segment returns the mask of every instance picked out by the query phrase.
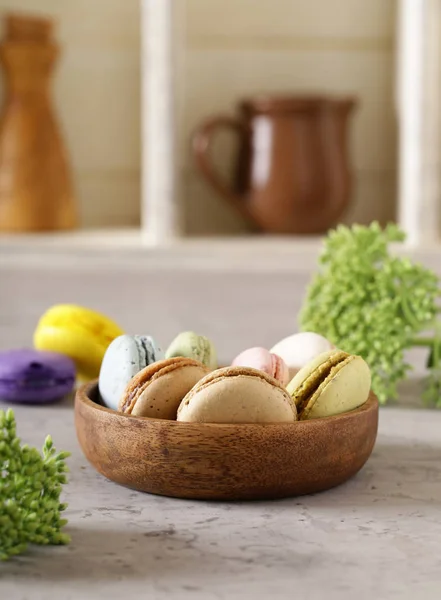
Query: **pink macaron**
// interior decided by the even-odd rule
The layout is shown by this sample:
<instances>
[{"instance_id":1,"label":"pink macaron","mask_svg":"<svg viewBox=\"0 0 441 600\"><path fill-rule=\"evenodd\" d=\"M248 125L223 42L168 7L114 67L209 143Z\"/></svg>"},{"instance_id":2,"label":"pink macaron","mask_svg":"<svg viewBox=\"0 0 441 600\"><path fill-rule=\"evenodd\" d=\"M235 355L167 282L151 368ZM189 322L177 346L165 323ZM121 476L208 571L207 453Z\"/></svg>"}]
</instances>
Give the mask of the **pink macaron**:
<instances>
[{"instance_id":1,"label":"pink macaron","mask_svg":"<svg viewBox=\"0 0 441 600\"><path fill-rule=\"evenodd\" d=\"M270 352L264 348L260 347L254 347L246 350L239 354L232 362L232 366L241 366L254 368L260 370L273 377L277 380L284 386L289 382L289 370L284 360L276 354Z\"/></svg>"}]
</instances>

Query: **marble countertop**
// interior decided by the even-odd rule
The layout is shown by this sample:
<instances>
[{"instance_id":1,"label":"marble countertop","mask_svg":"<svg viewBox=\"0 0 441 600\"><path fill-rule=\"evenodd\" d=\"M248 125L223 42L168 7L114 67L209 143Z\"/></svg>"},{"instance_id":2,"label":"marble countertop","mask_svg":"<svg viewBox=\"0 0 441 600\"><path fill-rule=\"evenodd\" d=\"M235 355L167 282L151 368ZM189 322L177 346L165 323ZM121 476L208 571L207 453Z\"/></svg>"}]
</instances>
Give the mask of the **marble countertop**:
<instances>
[{"instance_id":1,"label":"marble countertop","mask_svg":"<svg viewBox=\"0 0 441 600\"><path fill-rule=\"evenodd\" d=\"M34 547L25 555L0 565L0 596L9 600L87 600L131 598L202 600L288 598L339 600L441 598L441 412L402 407L381 408L378 440L372 456L360 473L348 483L326 493L274 502L238 503L194 502L151 496L117 486L96 473L84 458L76 441L71 401L56 406L41 408L16 408L19 435L28 443L41 446L45 435L51 433L58 448L71 450L70 481L66 489L68 528L73 540L68 547Z\"/></svg>"}]
</instances>

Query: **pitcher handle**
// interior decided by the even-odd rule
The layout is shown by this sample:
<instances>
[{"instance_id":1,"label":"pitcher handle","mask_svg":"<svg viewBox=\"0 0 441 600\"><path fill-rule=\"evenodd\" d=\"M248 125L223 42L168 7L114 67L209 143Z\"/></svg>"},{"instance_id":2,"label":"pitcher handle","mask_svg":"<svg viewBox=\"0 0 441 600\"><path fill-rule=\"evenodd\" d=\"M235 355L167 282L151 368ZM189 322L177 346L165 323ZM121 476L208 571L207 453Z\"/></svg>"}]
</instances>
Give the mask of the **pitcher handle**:
<instances>
[{"instance_id":1,"label":"pitcher handle","mask_svg":"<svg viewBox=\"0 0 441 600\"><path fill-rule=\"evenodd\" d=\"M210 154L212 139L219 128L230 128L243 137L247 136L249 131L247 126L239 120L226 116L221 115L209 119L203 122L195 132L192 138L192 143L193 153L197 164L202 174L215 190L223 196L248 220L250 219L243 202L243 197L235 192L222 178L218 173L212 162Z\"/></svg>"}]
</instances>

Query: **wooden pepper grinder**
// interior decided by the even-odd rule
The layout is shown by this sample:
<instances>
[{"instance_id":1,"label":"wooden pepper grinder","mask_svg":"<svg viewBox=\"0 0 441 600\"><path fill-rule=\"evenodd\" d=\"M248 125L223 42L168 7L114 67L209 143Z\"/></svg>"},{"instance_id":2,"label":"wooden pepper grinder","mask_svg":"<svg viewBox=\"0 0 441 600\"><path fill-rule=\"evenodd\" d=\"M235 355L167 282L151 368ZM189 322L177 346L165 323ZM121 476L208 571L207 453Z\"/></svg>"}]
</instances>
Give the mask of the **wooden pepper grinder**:
<instances>
[{"instance_id":1,"label":"wooden pepper grinder","mask_svg":"<svg viewBox=\"0 0 441 600\"><path fill-rule=\"evenodd\" d=\"M3 110L0 122L0 232L23 232L72 229L77 226L77 211L66 154L50 99L50 80L53 67L58 54L58 47L52 38L53 21L34 17L9 15L5 19L5 35L0 47L0 57L5 73L5 93Z\"/></svg>"}]
</instances>

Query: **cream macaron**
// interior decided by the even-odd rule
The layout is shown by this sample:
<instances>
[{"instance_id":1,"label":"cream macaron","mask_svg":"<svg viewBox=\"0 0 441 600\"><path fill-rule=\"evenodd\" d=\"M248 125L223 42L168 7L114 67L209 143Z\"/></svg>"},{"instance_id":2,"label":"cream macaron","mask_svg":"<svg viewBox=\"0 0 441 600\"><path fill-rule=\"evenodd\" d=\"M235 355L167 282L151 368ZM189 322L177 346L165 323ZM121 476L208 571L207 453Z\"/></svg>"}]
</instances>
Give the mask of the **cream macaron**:
<instances>
[{"instance_id":1,"label":"cream macaron","mask_svg":"<svg viewBox=\"0 0 441 600\"><path fill-rule=\"evenodd\" d=\"M298 371L306 365L317 356L326 351L333 349L334 345L324 337L314 332L299 332L283 339L273 346L269 351L279 356L285 361L289 369L290 379L294 377Z\"/></svg>"},{"instance_id":2,"label":"cream macaron","mask_svg":"<svg viewBox=\"0 0 441 600\"><path fill-rule=\"evenodd\" d=\"M133 377L127 385L120 400L118 408L120 412L137 416L172 420L176 419L177 410L182 400L192 387L202 378L209 373L209 369L204 365L196 360L182 357L177 357L169 359L160 360L144 368Z\"/></svg>"},{"instance_id":3,"label":"cream macaron","mask_svg":"<svg viewBox=\"0 0 441 600\"><path fill-rule=\"evenodd\" d=\"M297 418L296 407L286 389L275 379L263 372L252 368L238 366L222 368L212 372L199 381L184 398L178 409L177 420L183 422L214 423L269 423L294 422Z\"/></svg>"}]
</instances>

